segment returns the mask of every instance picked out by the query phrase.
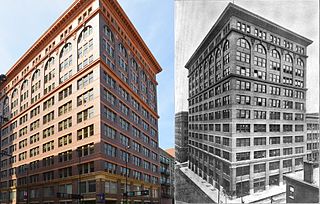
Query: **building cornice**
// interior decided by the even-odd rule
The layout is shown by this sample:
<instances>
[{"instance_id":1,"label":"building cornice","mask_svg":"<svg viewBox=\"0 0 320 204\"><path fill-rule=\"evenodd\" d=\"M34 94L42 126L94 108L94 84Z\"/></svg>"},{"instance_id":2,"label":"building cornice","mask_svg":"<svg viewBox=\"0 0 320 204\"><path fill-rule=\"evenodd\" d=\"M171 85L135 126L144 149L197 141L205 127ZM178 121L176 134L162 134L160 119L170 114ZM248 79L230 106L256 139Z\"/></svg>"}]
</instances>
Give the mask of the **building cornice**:
<instances>
[{"instance_id":1,"label":"building cornice","mask_svg":"<svg viewBox=\"0 0 320 204\"><path fill-rule=\"evenodd\" d=\"M188 70L197 59L204 51L210 43L215 37L220 32L227 21L232 17L236 17L244 20L258 26L262 24L264 28L268 26L268 31L272 32L275 34L286 37L286 39L296 42L304 46L309 46L313 41L300 35L281 26L262 17L249 11L238 6L232 3L229 3L210 30L195 51L186 64L185 66Z\"/></svg>"},{"instance_id":2,"label":"building cornice","mask_svg":"<svg viewBox=\"0 0 320 204\"><path fill-rule=\"evenodd\" d=\"M6 81L0 85L0 87L4 87L22 70L49 44L53 41L55 37L59 35L65 28L67 26L74 20L77 15L83 11L82 7L83 8L87 6L95 0L75 0L70 6L39 38L18 60L9 70L6 74ZM146 45L136 29L129 19L120 5L116 0L100 0L106 2L108 1L114 10L120 18L124 26L129 32L133 37L136 42L135 44L139 46L143 52L145 59L148 59L151 65L152 65L150 69L156 74L162 71L161 67ZM45 57L44 55L40 61L42 61Z\"/></svg>"},{"instance_id":3,"label":"building cornice","mask_svg":"<svg viewBox=\"0 0 320 204\"><path fill-rule=\"evenodd\" d=\"M72 20L74 16L78 14L81 10L80 8L94 1L95 0L77 0L79 1L74 1L71 5L45 32L45 33L40 36L40 37L25 53L9 70L6 74L8 82L9 81L13 78L10 76L14 76L17 74L23 69L24 69L27 64L31 62L29 61L39 54L54 38L59 35L59 34L65 27ZM2 84L7 86L7 83Z\"/></svg>"},{"instance_id":4,"label":"building cornice","mask_svg":"<svg viewBox=\"0 0 320 204\"><path fill-rule=\"evenodd\" d=\"M152 66L151 68L154 72L156 74L162 71L162 69L161 67L147 46L138 32L124 11L121 7L119 3L115 0L100 0L103 1L108 1L115 11L124 26L123 27L129 31L133 38L132 39L136 41L135 45L139 45L139 46L143 52L143 53L146 57L146 59L150 60L150 62Z\"/></svg>"}]
</instances>

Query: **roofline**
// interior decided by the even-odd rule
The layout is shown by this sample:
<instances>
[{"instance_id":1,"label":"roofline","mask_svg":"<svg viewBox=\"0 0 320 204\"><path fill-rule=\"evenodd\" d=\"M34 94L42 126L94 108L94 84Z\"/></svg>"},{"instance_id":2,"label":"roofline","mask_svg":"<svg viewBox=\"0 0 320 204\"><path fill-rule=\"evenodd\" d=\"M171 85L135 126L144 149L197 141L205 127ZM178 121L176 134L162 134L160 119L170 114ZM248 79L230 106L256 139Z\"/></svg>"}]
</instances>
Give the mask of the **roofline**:
<instances>
[{"instance_id":1,"label":"roofline","mask_svg":"<svg viewBox=\"0 0 320 204\"><path fill-rule=\"evenodd\" d=\"M306 46L310 45L313 41L296 33L281 26L275 23L249 11L241 7L230 2L227 6L223 11L215 23L202 41L188 61L184 67L188 69L192 64L191 64L194 60L194 59L200 55L199 51L208 40L208 39L210 35L220 22L225 16L226 13L232 8L236 9L241 12L243 12L259 20L263 21L268 24L274 26L283 31L295 36L299 38L303 41L305 41ZM233 14L231 14L231 16L236 16Z\"/></svg>"},{"instance_id":2,"label":"roofline","mask_svg":"<svg viewBox=\"0 0 320 204\"><path fill-rule=\"evenodd\" d=\"M7 76L21 64L34 52L42 45L48 43L46 42L53 39L49 39L56 36L51 36L62 26L60 25L65 23L65 22L70 16L71 15L75 13L77 9L85 3L93 2L95 0L77 0L79 1L74 1L64 13L49 27L23 55L18 60L9 70L6 74Z\"/></svg>"},{"instance_id":3,"label":"roofline","mask_svg":"<svg viewBox=\"0 0 320 204\"><path fill-rule=\"evenodd\" d=\"M77 13L79 8L82 6L92 3L95 0L75 0L68 8L36 41L16 62L5 74L10 81L10 75L17 69L22 69L30 62L30 58L35 57L32 55L38 54L38 52L52 40L57 36L60 31L62 27L66 26L71 16ZM154 70L156 74L162 71L161 67L137 31L120 5L116 0L110 0L116 12L120 15L121 19L126 26L128 26L129 31L133 34L134 38L141 44L142 51L144 51L147 57L151 58L151 65L150 69ZM0 87L7 85L9 81L8 81L0 85ZM98 0L103 1L105 0Z\"/></svg>"},{"instance_id":4,"label":"roofline","mask_svg":"<svg viewBox=\"0 0 320 204\"><path fill-rule=\"evenodd\" d=\"M155 69L156 73L156 74L162 71L162 69L160 65L157 61L152 53L142 38L139 33L134 26L117 0L109 0L110 2L116 6L116 10L117 12L120 16L124 23L132 34L133 34L134 38L138 41L138 43L142 45L142 49L145 53L150 60L151 58L151 62ZM153 68L151 67L150 67L151 69ZM100 0L102 1L104 0Z\"/></svg>"}]
</instances>

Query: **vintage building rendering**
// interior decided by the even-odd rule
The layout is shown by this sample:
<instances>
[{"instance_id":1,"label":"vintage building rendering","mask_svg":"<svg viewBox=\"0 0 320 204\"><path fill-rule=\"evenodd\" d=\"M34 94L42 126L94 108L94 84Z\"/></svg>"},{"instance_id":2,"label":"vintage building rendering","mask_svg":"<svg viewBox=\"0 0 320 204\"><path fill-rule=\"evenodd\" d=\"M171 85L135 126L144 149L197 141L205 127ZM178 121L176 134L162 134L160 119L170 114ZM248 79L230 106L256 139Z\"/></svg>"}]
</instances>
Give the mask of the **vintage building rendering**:
<instances>
[{"instance_id":1,"label":"vintage building rendering","mask_svg":"<svg viewBox=\"0 0 320 204\"><path fill-rule=\"evenodd\" d=\"M175 150L176 160L179 162L186 162L188 159L188 112L186 111L182 111L175 114Z\"/></svg>"},{"instance_id":2,"label":"vintage building rendering","mask_svg":"<svg viewBox=\"0 0 320 204\"><path fill-rule=\"evenodd\" d=\"M1 170L0 197L1 203L74 203L80 198L82 203L119 203L126 200L137 203L160 202L160 160L158 144L157 82L155 77L162 69L116 0L76 0L15 64L2 78L0 86L1 152ZM122 194L128 191L140 192L144 190L144 194L132 197Z\"/></svg>"},{"instance_id":3,"label":"vintage building rendering","mask_svg":"<svg viewBox=\"0 0 320 204\"><path fill-rule=\"evenodd\" d=\"M189 129L189 168L207 181L217 186L221 186L225 192L233 197L237 197L267 189L272 185L280 185L283 181L283 175L288 172L294 172L303 168L303 160L306 159L307 149L306 141L307 137L305 118L306 97L307 47L313 42L306 38L242 8L230 2L185 66L189 72Z\"/></svg>"}]
</instances>

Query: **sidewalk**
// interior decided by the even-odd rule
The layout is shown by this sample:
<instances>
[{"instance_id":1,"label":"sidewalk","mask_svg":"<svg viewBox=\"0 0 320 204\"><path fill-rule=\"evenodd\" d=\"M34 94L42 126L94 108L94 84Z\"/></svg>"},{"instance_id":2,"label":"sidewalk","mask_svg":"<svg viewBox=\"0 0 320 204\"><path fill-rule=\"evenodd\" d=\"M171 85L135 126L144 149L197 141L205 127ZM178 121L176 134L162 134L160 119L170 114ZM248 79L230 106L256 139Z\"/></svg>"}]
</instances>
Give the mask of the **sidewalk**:
<instances>
[{"instance_id":1,"label":"sidewalk","mask_svg":"<svg viewBox=\"0 0 320 204\"><path fill-rule=\"evenodd\" d=\"M204 180L192 171L187 167L183 167L179 169L196 184L203 191L216 203L218 203L218 190L211 184ZM270 198L271 196L275 196L280 197L276 195L283 194L285 194L286 188L285 190L285 185L280 185L282 186L273 186L271 187L267 190L249 195L243 197L244 204L245 203L251 203L259 201ZM237 198L232 200L230 199L222 193L220 193L220 203L241 203L241 198Z\"/></svg>"}]
</instances>

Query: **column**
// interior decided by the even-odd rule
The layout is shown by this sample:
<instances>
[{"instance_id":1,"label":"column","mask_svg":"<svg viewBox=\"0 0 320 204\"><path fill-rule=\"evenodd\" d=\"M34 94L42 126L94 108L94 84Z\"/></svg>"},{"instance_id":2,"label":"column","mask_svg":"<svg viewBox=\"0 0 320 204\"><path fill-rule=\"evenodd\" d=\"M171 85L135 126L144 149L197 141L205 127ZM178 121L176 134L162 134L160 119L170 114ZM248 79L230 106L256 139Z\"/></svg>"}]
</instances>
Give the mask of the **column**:
<instances>
[{"instance_id":1,"label":"column","mask_svg":"<svg viewBox=\"0 0 320 204\"><path fill-rule=\"evenodd\" d=\"M230 170L230 189L232 197L232 199L236 198L236 193L235 195L236 189L236 167L234 166L232 166Z\"/></svg>"},{"instance_id":2,"label":"column","mask_svg":"<svg viewBox=\"0 0 320 204\"><path fill-rule=\"evenodd\" d=\"M250 194L253 194L254 192L254 181L253 183L254 179L254 167L252 163L251 162L250 166L249 183Z\"/></svg>"},{"instance_id":3,"label":"column","mask_svg":"<svg viewBox=\"0 0 320 204\"><path fill-rule=\"evenodd\" d=\"M283 185L283 161L281 158L279 166L279 185Z\"/></svg>"},{"instance_id":4,"label":"column","mask_svg":"<svg viewBox=\"0 0 320 204\"><path fill-rule=\"evenodd\" d=\"M270 189L269 188L269 161L267 161L266 164L265 179L266 190Z\"/></svg>"}]
</instances>

